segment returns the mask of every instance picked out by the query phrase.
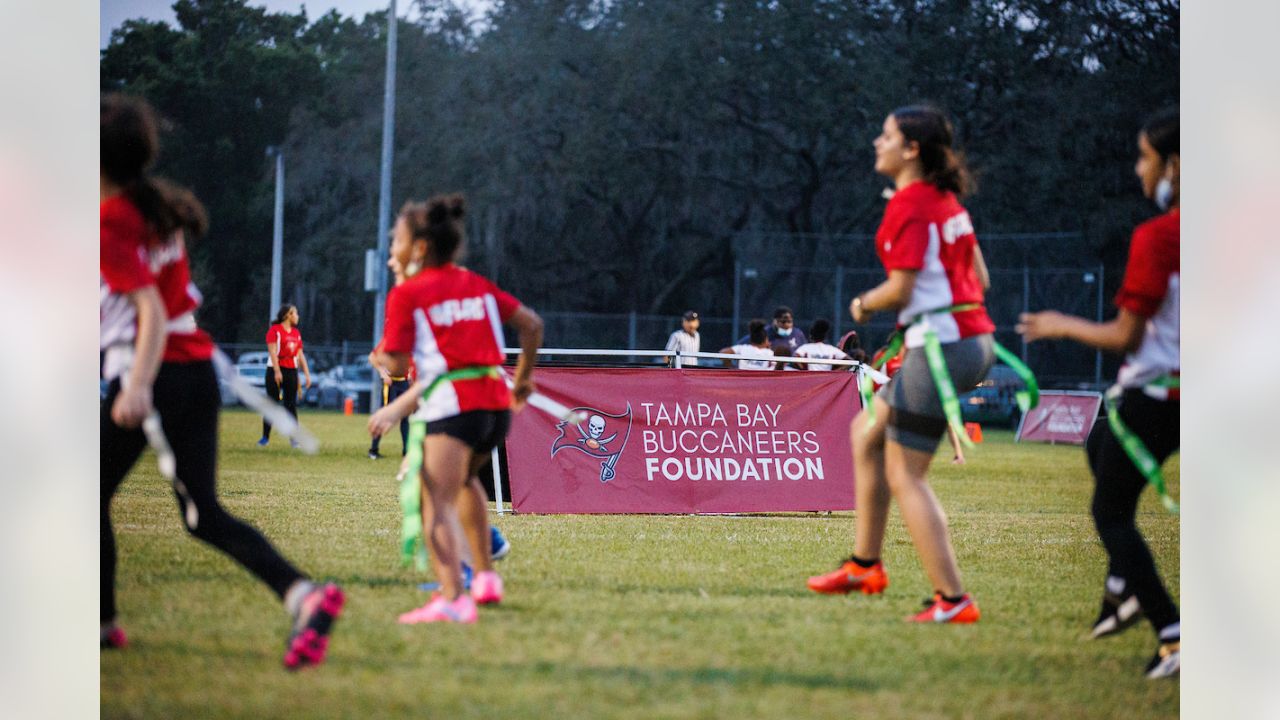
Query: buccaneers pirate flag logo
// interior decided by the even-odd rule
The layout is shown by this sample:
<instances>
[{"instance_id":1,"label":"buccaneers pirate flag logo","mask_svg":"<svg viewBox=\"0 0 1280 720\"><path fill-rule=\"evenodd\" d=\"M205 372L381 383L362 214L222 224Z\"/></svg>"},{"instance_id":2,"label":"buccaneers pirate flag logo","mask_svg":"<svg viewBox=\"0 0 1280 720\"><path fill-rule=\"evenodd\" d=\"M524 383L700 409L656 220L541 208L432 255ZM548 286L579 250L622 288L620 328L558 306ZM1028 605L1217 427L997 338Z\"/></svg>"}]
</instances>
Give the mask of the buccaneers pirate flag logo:
<instances>
[{"instance_id":1,"label":"buccaneers pirate flag logo","mask_svg":"<svg viewBox=\"0 0 1280 720\"><path fill-rule=\"evenodd\" d=\"M626 444L631 429L632 411L628 401L626 412L619 414L611 414L595 408L581 406L573 409L587 416L587 422L560 421L555 428L561 432L553 442L551 453L553 457L562 449L573 448L601 461L600 481L607 482L615 477L615 465Z\"/></svg>"}]
</instances>

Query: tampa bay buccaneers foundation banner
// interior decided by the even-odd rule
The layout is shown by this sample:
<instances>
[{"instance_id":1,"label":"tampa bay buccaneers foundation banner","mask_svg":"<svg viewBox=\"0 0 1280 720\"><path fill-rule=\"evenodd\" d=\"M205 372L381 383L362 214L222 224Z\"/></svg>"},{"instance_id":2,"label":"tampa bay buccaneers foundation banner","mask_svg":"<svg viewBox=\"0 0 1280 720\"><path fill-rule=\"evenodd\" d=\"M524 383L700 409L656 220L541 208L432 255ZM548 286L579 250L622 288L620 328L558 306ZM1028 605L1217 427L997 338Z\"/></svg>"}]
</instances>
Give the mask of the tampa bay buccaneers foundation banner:
<instances>
[{"instance_id":1,"label":"tampa bay buccaneers foundation banner","mask_svg":"<svg viewBox=\"0 0 1280 720\"><path fill-rule=\"evenodd\" d=\"M534 375L540 392L586 415L582 422L561 422L535 409L518 413L506 442L513 506L518 513L699 513L846 510L854 507L853 471L848 425L860 406L853 372L762 372L719 370L541 368Z\"/></svg>"}]
</instances>

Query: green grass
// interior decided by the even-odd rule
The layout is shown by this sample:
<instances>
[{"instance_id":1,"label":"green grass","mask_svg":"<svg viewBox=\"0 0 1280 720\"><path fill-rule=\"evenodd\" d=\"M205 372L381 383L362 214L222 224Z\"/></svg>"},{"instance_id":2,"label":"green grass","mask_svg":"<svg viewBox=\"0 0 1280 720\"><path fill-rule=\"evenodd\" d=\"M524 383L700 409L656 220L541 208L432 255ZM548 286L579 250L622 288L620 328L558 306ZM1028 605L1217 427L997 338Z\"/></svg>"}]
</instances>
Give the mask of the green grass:
<instances>
[{"instance_id":1,"label":"green grass","mask_svg":"<svg viewBox=\"0 0 1280 720\"><path fill-rule=\"evenodd\" d=\"M963 575L985 614L976 626L912 626L901 621L930 590L895 508L884 555L893 583L881 598L817 596L804 589L805 576L828 569L852 548L852 513L719 517L661 516L505 516L498 521L515 549L501 565L509 599L471 627L399 626L395 617L427 599L415 586L425 577L398 565L395 460L366 460L365 417L306 412L303 421L325 441L321 455L307 458L284 447L256 448L258 421L244 412L223 414L220 488L226 507L258 527L306 572L342 582L350 598L324 666L294 675L279 667L287 619L271 593L237 565L185 535L169 489L146 455L114 500L113 516L120 555L117 597L131 647L100 656L102 717L199 718L221 717L706 718L912 717L1037 718L1177 717L1179 684L1144 680L1140 673L1155 644L1146 624L1105 641L1087 641L1106 566L1087 511L1091 482L1079 447L1014 444L1010 434L990 430L965 467L952 466L940 453L932 483L948 513ZM1138 519L1170 587L1178 588L1179 524L1147 492ZM1176 496L1180 468L1176 457L1164 469ZM384 449L397 453L400 438L389 436Z\"/></svg>"}]
</instances>

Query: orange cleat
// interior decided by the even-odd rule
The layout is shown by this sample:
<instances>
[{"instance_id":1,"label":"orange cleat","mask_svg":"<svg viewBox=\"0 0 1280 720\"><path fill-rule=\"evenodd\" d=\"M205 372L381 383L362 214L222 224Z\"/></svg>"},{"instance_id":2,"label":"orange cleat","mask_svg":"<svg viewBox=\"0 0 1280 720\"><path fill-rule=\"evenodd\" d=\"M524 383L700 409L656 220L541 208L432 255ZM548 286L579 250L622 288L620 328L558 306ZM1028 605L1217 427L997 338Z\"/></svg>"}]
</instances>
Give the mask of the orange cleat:
<instances>
[{"instance_id":1,"label":"orange cleat","mask_svg":"<svg viewBox=\"0 0 1280 720\"><path fill-rule=\"evenodd\" d=\"M888 578L881 563L877 562L870 567L862 567L850 559L844 562L839 569L829 573L808 578L807 586L815 592L826 594L846 594L856 590L869 595L882 593L888 585Z\"/></svg>"},{"instance_id":2,"label":"orange cleat","mask_svg":"<svg viewBox=\"0 0 1280 720\"><path fill-rule=\"evenodd\" d=\"M908 622L930 623L970 624L977 622L980 618L981 614L976 604L968 593L964 594L958 602L952 603L945 600L940 593L935 593L933 598L925 601L926 608L921 612L907 618Z\"/></svg>"}]
</instances>

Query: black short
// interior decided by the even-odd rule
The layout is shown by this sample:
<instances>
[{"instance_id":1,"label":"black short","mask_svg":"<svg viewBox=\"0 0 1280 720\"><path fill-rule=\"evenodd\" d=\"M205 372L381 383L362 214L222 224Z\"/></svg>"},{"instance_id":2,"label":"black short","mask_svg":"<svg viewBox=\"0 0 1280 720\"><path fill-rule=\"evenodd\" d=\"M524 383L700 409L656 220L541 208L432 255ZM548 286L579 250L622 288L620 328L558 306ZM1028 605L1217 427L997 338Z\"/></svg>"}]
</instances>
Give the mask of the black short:
<instances>
[{"instance_id":1,"label":"black short","mask_svg":"<svg viewBox=\"0 0 1280 720\"><path fill-rule=\"evenodd\" d=\"M445 434L458 439L469 446L476 454L480 455L491 451L504 439L510 427L511 415L510 411L477 410L465 412L444 419L427 422L426 434Z\"/></svg>"}]
</instances>

